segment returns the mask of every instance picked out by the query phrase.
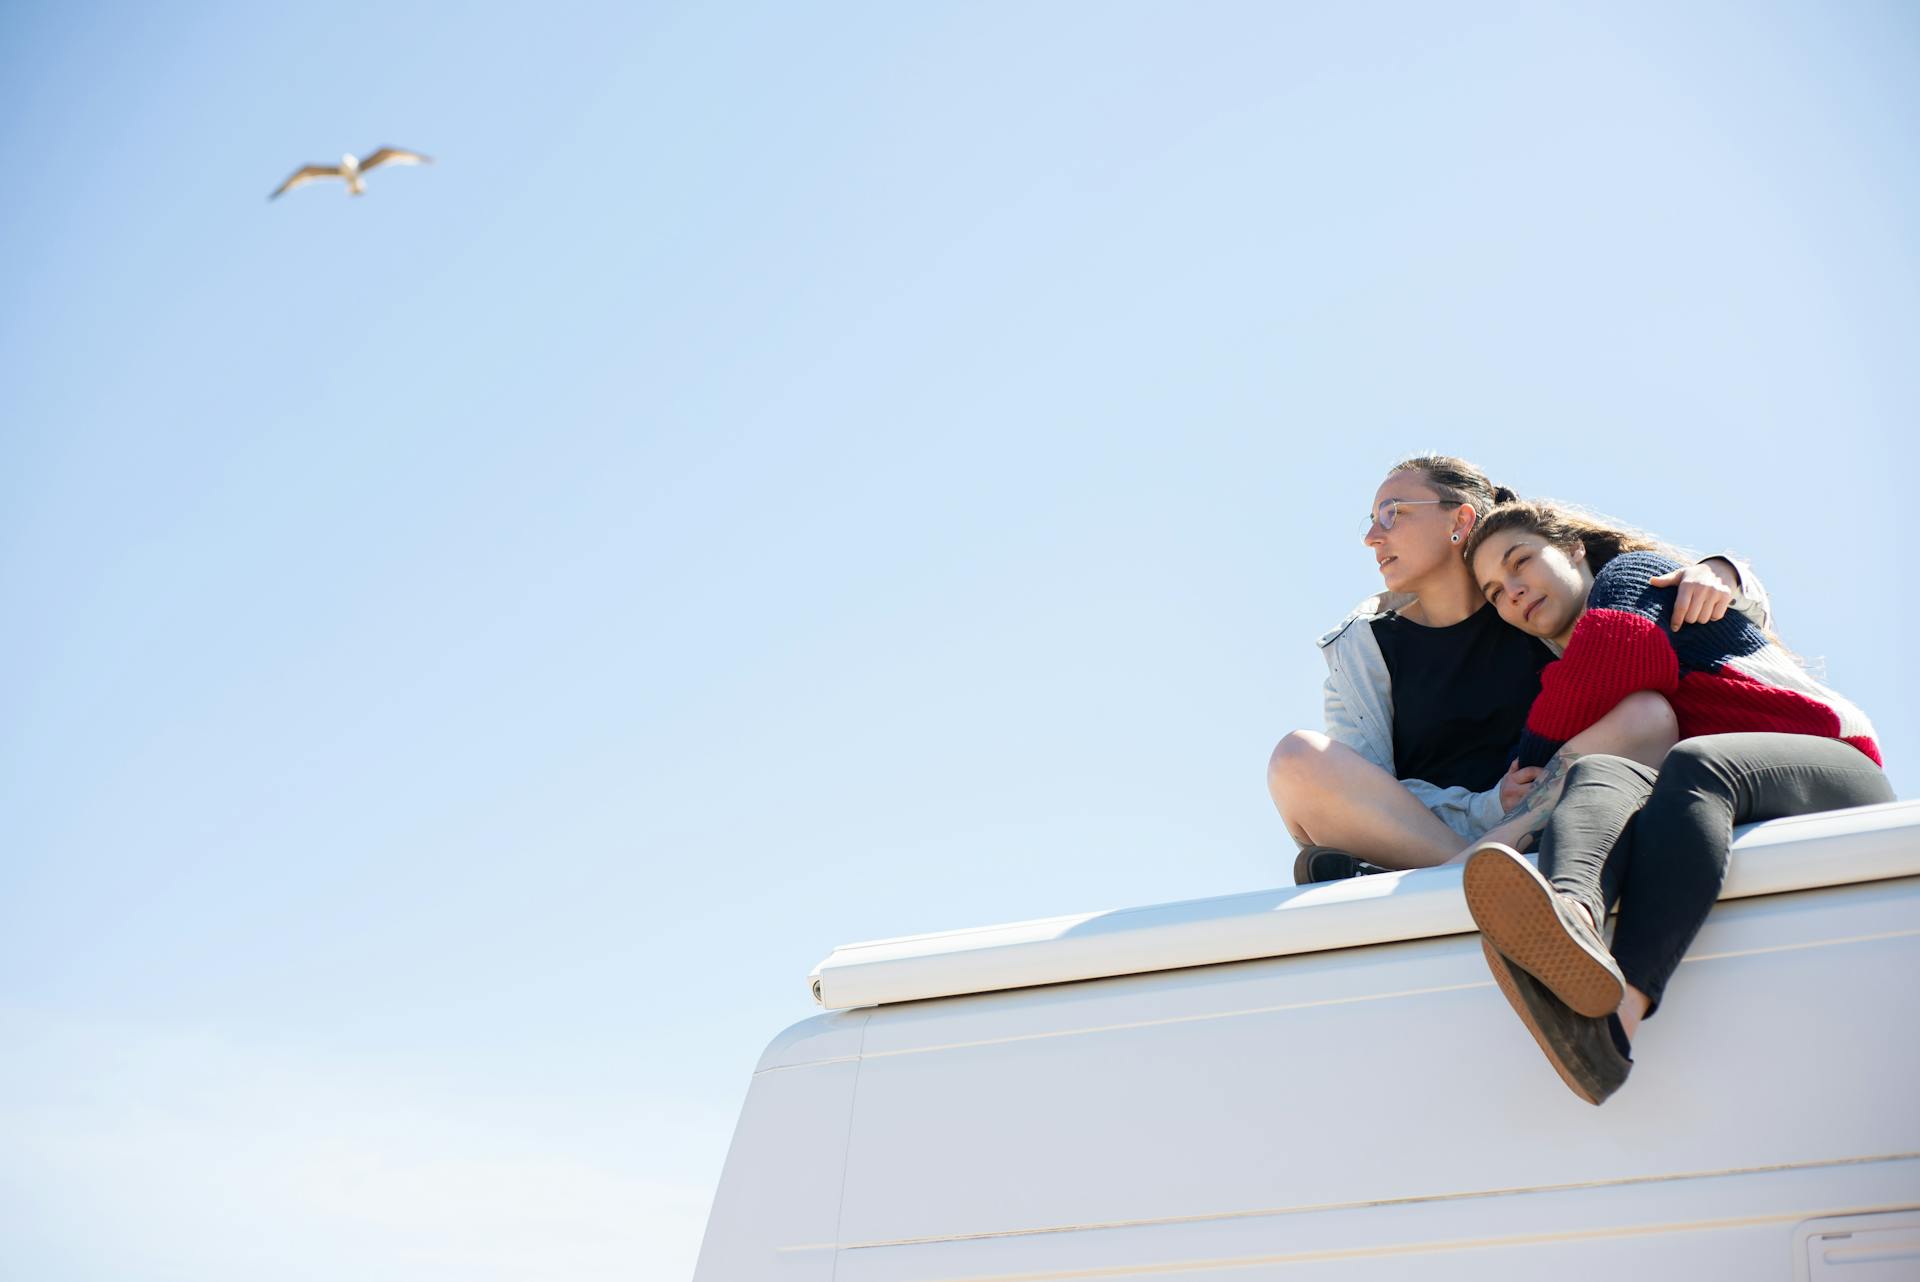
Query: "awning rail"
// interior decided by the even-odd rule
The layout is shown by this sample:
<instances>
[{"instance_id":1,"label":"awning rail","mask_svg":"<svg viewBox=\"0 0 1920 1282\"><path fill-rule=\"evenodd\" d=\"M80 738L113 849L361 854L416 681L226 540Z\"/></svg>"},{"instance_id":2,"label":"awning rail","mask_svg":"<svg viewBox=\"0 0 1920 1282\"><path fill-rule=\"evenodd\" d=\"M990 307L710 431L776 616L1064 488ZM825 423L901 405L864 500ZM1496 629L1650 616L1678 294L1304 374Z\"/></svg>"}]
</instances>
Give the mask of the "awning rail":
<instances>
[{"instance_id":1,"label":"awning rail","mask_svg":"<svg viewBox=\"0 0 1920 1282\"><path fill-rule=\"evenodd\" d=\"M1468 933L1475 930L1460 891L1460 869L1453 867L1379 875L1339 882L1248 892L1211 898L845 945L833 950L809 976L814 999L828 1009L876 1005ZM1730 874L1720 897L1732 899L1920 874L1920 802L1895 802L1754 824L1737 832Z\"/></svg>"}]
</instances>

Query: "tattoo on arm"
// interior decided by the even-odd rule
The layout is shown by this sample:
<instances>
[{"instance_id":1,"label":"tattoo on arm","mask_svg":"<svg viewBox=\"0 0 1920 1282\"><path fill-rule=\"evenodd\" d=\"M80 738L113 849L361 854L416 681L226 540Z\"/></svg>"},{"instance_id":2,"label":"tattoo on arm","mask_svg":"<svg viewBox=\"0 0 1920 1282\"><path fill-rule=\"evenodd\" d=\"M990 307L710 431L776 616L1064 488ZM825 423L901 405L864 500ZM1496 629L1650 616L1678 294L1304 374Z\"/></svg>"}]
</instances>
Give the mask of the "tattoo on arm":
<instances>
[{"instance_id":1,"label":"tattoo on arm","mask_svg":"<svg viewBox=\"0 0 1920 1282\"><path fill-rule=\"evenodd\" d=\"M1548 762L1540 776L1521 800L1501 818L1501 826L1518 821L1524 833L1535 833L1542 829L1564 790L1568 770L1583 754L1563 750Z\"/></svg>"}]
</instances>

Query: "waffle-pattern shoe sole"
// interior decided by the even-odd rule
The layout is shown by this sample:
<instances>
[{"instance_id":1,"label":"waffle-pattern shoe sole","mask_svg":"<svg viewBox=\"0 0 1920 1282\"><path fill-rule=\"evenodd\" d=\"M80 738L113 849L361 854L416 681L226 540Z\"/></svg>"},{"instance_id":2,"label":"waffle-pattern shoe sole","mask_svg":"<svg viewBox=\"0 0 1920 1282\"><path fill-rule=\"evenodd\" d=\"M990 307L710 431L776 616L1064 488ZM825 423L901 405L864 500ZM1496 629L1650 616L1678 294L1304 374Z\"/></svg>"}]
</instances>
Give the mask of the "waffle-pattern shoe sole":
<instances>
[{"instance_id":1,"label":"waffle-pattern shoe sole","mask_svg":"<svg viewBox=\"0 0 1920 1282\"><path fill-rule=\"evenodd\" d=\"M1546 1017L1546 1012L1536 1012L1535 1005L1543 999L1551 1000L1551 995L1543 991L1544 986L1533 981L1532 991L1524 994L1521 989L1531 981L1483 938L1482 943L1483 953L1496 984L1565 1085L1588 1104L1599 1105L1613 1092L1601 1088L1565 1060L1553 1040L1543 1030L1541 1020Z\"/></svg>"},{"instance_id":2,"label":"waffle-pattern shoe sole","mask_svg":"<svg viewBox=\"0 0 1920 1282\"><path fill-rule=\"evenodd\" d=\"M1617 1010L1624 996L1623 983L1609 956L1598 955L1560 916L1552 886L1518 853L1494 842L1470 854L1463 871L1463 885L1468 907L1486 943L1545 985L1572 1010L1586 1017L1601 1018Z\"/></svg>"}]
</instances>

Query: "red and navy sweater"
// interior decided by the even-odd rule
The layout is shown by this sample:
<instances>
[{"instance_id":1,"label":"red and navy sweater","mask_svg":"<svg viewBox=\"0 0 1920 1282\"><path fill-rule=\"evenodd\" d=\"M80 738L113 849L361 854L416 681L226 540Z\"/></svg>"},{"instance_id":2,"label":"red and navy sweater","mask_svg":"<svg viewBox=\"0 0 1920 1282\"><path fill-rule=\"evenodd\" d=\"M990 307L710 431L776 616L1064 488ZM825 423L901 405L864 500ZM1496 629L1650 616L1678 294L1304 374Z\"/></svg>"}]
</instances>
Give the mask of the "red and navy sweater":
<instances>
[{"instance_id":1,"label":"red and navy sweater","mask_svg":"<svg viewBox=\"0 0 1920 1282\"><path fill-rule=\"evenodd\" d=\"M1671 630L1667 624L1679 589L1650 587L1649 579L1679 568L1677 562L1652 552L1618 555L1599 571L1562 657L1541 669L1541 690L1532 705L1517 757L1521 766L1543 765L1564 743L1596 722L1629 694L1647 689L1665 696L1676 714L1681 738L1721 733L1766 731L1836 738L1852 744L1879 765L1881 758L1870 722L1858 708L1808 675L1782 646L1746 616L1731 611L1718 621Z\"/></svg>"}]
</instances>

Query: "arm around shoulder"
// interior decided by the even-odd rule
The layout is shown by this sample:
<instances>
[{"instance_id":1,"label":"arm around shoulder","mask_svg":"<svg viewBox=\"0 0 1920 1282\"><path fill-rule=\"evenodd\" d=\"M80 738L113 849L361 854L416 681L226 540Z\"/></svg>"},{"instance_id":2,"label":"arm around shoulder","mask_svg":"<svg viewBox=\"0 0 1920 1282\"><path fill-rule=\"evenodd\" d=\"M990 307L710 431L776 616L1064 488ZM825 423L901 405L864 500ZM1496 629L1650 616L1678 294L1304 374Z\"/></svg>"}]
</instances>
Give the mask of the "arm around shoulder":
<instances>
[{"instance_id":1,"label":"arm around shoulder","mask_svg":"<svg viewBox=\"0 0 1920 1282\"><path fill-rule=\"evenodd\" d=\"M1751 564L1729 552L1724 552L1705 559L1702 564L1716 572L1734 593L1730 608L1744 615L1761 628L1771 630L1772 626L1770 599L1764 584Z\"/></svg>"}]
</instances>

